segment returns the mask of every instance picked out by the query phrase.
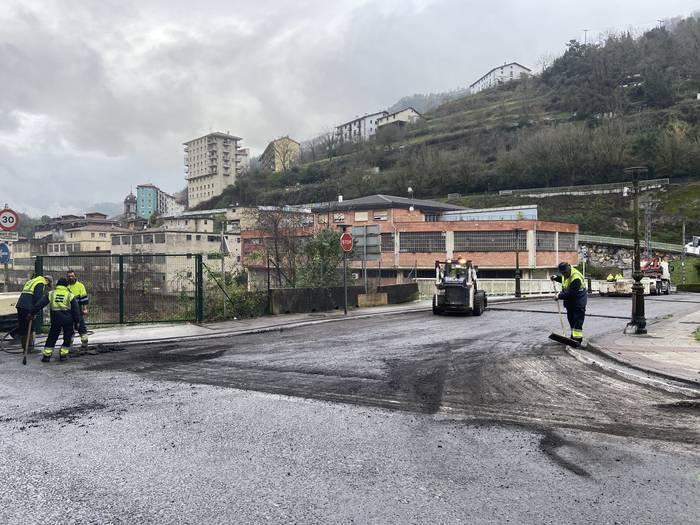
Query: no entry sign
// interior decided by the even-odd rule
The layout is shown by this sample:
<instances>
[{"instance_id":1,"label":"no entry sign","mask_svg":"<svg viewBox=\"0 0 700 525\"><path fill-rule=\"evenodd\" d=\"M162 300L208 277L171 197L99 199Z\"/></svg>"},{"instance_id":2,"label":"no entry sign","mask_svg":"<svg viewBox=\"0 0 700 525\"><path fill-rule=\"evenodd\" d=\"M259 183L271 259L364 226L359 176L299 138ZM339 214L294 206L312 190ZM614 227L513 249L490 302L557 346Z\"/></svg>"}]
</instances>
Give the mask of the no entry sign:
<instances>
[{"instance_id":1,"label":"no entry sign","mask_svg":"<svg viewBox=\"0 0 700 525\"><path fill-rule=\"evenodd\" d=\"M0 210L0 229L7 231L11 231L15 229L19 224L19 218L18 214L14 211L8 208L3 208L5 209Z\"/></svg>"},{"instance_id":2,"label":"no entry sign","mask_svg":"<svg viewBox=\"0 0 700 525\"><path fill-rule=\"evenodd\" d=\"M353 239L350 233L345 232L341 235L340 240L340 246L344 252L348 252L352 251L353 247Z\"/></svg>"}]
</instances>

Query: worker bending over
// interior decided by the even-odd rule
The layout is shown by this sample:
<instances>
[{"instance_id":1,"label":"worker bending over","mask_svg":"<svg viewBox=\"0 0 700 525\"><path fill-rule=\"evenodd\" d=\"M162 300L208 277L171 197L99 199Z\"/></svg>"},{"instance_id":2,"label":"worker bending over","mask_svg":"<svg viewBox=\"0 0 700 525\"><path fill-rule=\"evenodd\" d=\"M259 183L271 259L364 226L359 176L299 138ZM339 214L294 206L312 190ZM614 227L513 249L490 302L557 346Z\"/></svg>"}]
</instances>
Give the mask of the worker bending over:
<instances>
[{"instance_id":1,"label":"worker bending over","mask_svg":"<svg viewBox=\"0 0 700 525\"><path fill-rule=\"evenodd\" d=\"M35 307L44 299L48 290L51 286L51 278L36 275L25 283L19 298L16 304L18 323L18 331L21 338L22 347L29 351L34 345L33 331L29 336L29 340L27 341L28 324L29 320L34 314Z\"/></svg>"},{"instance_id":2,"label":"worker bending over","mask_svg":"<svg viewBox=\"0 0 700 525\"><path fill-rule=\"evenodd\" d=\"M558 264L558 268L562 275L553 275L551 279L562 284L562 290L555 298L555 300L563 299L567 314L567 318L571 328L571 339L580 343L583 338L583 327L585 316L587 301L587 295L585 283L583 275L579 270L565 262Z\"/></svg>"},{"instance_id":3,"label":"worker bending over","mask_svg":"<svg viewBox=\"0 0 700 525\"><path fill-rule=\"evenodd\" d=\"M56 287L34 307L33 316L45 306L49 304L51 324L43 352L42 362L50 362L55 345L61 332L63 332L63 343L60 349L59 358L63 361L68 358L74 333L74 327L80 322L80 310L76 297L69 291L67 279L61 278L56 282Z\"/></svg>"}]
</instances>

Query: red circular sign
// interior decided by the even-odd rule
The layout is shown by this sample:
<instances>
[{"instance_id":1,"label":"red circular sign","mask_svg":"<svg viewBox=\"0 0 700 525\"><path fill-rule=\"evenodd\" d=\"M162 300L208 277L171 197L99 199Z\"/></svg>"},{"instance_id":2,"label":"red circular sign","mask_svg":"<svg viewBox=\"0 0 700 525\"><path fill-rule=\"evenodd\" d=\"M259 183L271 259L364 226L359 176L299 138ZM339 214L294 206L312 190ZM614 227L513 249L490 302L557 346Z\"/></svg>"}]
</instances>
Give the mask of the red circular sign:
<instances>
[{"instance_id":1,"label":"red circular sign","mask_svg":"<svg viewBox=\"0 0 700 525\"><path fill-rule=\"evenodd\" d=\"M348 252L352 251L353 247L353 239L350 233L345 232L341 235L340 240L340 245L343 251Z\"/></svg>"},{"instance_id":2,"label":"red circular sign","mask_svg":"<svg viewBox=\"0 0 700 525\"><path fill-rule=\"evenodd\" d=\"M7 231L12 231L18 226L20 221L17 213L9 208L4 209L0 210L0 229Z\"/></svg>"}]
</instances>

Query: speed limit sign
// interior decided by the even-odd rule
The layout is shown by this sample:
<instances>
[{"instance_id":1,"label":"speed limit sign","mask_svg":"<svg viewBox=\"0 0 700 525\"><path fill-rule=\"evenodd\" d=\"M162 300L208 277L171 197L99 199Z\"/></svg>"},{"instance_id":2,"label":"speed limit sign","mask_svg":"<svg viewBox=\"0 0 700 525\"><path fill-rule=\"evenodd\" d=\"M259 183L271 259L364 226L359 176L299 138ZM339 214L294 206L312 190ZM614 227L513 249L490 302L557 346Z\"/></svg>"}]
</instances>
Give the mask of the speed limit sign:
<instances>
[{"instance_id":1,"label":"speed limit sign","mask_svg":"<svg viewBox=\"0 0 700 525\"><path fill-rule=\"evenodd\" d=\"M0 211L0 229L7 231L11 231L15 229L19 224L19 217L17 213L11 209L5 208Z\"/></svg>"}]
</instances>

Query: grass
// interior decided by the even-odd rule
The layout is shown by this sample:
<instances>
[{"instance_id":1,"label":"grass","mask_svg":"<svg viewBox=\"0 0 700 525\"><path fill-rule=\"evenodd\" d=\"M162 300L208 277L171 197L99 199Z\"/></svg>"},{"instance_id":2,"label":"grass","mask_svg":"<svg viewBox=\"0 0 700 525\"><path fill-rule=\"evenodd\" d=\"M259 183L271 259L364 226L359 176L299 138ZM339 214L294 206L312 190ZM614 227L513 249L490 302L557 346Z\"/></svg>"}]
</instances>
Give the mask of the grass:
<instances>
[{"instance_id":1,"label":"grass","mask_svg":"<svg viewBox=\"0 0 700 525\"><path fill-rule=\"evenodd\" d=\"M694 337L697 342L700 342L700 327L699 327L695 330L694 335Z\"/></svg>"}]
</instances>

